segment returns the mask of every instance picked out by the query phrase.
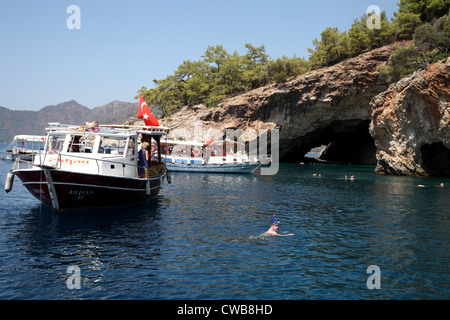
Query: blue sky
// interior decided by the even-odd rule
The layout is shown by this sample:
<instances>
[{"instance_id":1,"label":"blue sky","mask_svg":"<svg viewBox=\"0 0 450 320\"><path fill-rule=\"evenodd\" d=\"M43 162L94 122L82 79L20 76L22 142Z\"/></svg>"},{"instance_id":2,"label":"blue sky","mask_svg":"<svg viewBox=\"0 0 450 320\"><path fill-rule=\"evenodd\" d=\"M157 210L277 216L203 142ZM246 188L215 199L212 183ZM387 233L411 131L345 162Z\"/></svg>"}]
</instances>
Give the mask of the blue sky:
<instances>
[{"instance_id":1,"label":"blue sky","mask_svg":"<svg viewBox=\"0 0 450 320\"><path fill-rule=\"evenodd\" d=\"M199 60L209 45L221 44L230 53L236 50L241 54L246 54L245 43L251 43L256 46L264 44L269 55L274 59L284 56L308 57L307 49L326 27L338 27L340 31L348 30L352 22L366 12L369 5L378 5L391 18L398 8L396 0L349 0L343 1L321 0L235 0L217 1L213 0L159 1L130 0L126 1L84 0L1 0L0 8L0 106L15 110L35 110L73 99L91 109L116 100L135 102L134 97L142 86L153 87L152 79L162 79L173 72L185 60ZM81 11L79 31L67 29L66 21L71 15L66 12L69 5L77 5Z\"/></svg>"}]
</instances>

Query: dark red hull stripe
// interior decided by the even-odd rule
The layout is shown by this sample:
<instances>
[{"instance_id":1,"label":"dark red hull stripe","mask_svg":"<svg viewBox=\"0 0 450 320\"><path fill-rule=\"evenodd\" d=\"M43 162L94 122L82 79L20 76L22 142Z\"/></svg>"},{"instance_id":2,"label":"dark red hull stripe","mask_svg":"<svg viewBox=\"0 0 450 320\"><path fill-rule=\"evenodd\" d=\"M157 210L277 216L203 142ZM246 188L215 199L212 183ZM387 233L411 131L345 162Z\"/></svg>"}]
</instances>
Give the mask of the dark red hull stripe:
<instances>
[{"instance_id":1,"label":"dark red hull stripe","mask_svg":"<svg viewBox=\"0 0 450 320\"><path fill-rule=\"evenodd\" d=\"M106 206L128 204L134 203L146 200L157 195L161 187L161 182L160 178L155 178L150 180L140 179L115 177L75 173L60 171L51 171L55 189L59 204L60 209L65 209L81 207ZM44 173L37 170L19 170L14 173L21 179L23 184L35 198L51 206L52 204L50 194ZM149 182L148 192L146 186L148 180Z\"/></svg>"}]
</instances>

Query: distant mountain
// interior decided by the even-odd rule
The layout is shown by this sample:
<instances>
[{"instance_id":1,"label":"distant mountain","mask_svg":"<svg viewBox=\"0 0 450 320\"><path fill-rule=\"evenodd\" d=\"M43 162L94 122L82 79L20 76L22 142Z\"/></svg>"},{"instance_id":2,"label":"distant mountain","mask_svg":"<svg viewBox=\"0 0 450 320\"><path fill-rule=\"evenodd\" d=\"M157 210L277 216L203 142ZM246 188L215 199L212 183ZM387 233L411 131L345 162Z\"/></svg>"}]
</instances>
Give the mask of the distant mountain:
<instances>
[{"instance_id":1,"label":"distant mountain","mask_svg":"<svg viewBox=\"0 0 450 320\"><path fill-rule=\"evenodd\" d=\"M23 134L40 135L45 135L45 128L49 122L59 122L65 124L84 125L86 121L97 121L101 124L122 124L131 118L136 117L138 109L138 103L123 102L115 100L105 105L92 109L86 107L73 100L54 105L47 106L37 111L18 111L0 107L0 142L10 142L15 135Z\"/></svg>"},{"instance_id":2,"label":"distant mountain","mask_svg":"<svg viewBox=\"0 0 450 320\"><path fill-rule=\"evenodd\" d=\"M138 110L138 103L134 103L124 102L115 100L107 104L96 108L90 111L90 112L87 116L91 122L95 120L102 124L120 124L126 122L131 117L136 117Z\"/></svg>"}]
</instances>

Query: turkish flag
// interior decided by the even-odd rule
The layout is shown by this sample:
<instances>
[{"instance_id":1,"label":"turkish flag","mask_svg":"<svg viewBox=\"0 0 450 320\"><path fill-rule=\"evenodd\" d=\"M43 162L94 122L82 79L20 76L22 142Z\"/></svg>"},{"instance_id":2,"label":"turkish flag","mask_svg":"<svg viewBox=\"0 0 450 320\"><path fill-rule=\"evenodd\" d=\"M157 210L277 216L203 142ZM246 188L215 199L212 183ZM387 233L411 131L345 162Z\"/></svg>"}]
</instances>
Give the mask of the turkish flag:
<instances>
[{"instance_id":1,"label":"turkish flag","mask_svg":"<svg viewBox=\"0 0 450 320\"><path fill-rule=\"evenodd\" d=\"M148 126L159 126L159 123L155 116L153 115L143 97L140 94L139 102L139 106L137 118L141 118L144 119L145 125Z\"/></svg>"}]
</instances>

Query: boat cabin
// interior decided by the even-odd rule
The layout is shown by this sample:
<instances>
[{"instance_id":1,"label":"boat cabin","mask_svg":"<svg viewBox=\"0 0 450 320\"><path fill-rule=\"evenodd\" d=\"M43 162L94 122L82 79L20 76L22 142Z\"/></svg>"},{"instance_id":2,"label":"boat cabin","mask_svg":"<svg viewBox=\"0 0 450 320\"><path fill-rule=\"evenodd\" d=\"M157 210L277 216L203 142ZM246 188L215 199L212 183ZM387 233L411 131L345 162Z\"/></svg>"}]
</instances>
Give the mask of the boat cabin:
<instances>
[{"instance_id":1,"label":"boat cabin","mask_svg":"<svg viewBox=\"0 0 450 320\"><path fill-rule=\"evenodd\" d=\"M93 129L86 129L83 127L58 127L48 131L47 141L43 152L40 156L35 158L34 165L53 168L68 171L94 174L130 177L138 177L138 154L140 143L146 141L154 144L158 146L158 151L161 147L161 136L165 135L164 128L155 128L128 126L99 126ZM158 152L151 162L149 162L149 166L158 166L162 164L161 154Z\"/></svg>"},{"instance_id":2,"label":"boat cabin","mask_svg":"<svg viewBox=\"0 0 450 320\"><path fill-rule=\"evenodd\" d=\"M211 143L203 143L192 141L166 141L166 147L163 146L163 155L168 162L177 163L175 162L193 164L220 164L233 163L258 162L257 157L249 157L245 151L245 145L232 141L226 140L221 142Z\"/></svg>"}]
</instances>

